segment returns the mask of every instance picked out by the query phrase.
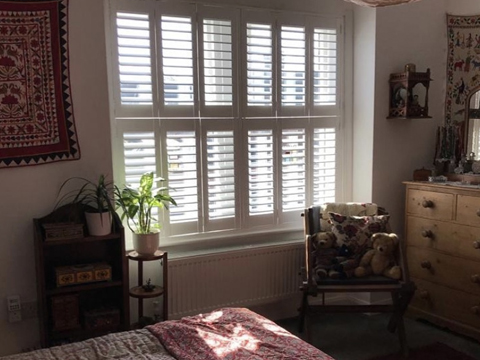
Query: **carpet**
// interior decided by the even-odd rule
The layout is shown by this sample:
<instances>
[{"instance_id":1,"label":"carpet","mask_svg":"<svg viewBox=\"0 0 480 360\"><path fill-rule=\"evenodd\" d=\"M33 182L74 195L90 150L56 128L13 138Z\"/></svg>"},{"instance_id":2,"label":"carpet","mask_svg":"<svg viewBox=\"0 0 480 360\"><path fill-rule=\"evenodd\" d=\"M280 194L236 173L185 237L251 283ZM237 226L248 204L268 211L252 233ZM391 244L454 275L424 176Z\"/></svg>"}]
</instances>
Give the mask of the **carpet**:
<instances>
[{"instance_id":1,"label":"carpet","mask_svg":"<svg viewBox=\"0 0 480 360\"><path fill-rule=\"evenodd\" d=\"M450 347L442 343L437 342L432 344L421 347L420 348L410 349L408 358L404 358L401 354L395 354L372 358L371 360L406 360L404 359L413 360L475 360L474 358L468 355Z\"/></svg>"}]
</instances>

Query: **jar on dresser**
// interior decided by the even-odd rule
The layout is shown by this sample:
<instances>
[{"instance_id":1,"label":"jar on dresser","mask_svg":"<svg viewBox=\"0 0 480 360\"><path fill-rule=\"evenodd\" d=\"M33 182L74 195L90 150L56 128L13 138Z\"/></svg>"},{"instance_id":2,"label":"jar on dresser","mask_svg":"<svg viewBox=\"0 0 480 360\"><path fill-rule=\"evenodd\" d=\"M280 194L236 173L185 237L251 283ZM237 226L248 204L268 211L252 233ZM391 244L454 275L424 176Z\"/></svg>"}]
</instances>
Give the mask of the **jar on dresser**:
<instances>
[{"instance_id":1,"label":"jar on dresser","mask_svg":"<svg viewBox=\"0 0 480 360\"><path fill-rule=\"evenodd\" d=\"M440 326L449 328L454 331L480 340L480 187L449 185L425 182L406 182L406 248L408 266L412 280L416 283L417 289L408 311L411 316L425 319Z\"/></svg>"}]
</instances>

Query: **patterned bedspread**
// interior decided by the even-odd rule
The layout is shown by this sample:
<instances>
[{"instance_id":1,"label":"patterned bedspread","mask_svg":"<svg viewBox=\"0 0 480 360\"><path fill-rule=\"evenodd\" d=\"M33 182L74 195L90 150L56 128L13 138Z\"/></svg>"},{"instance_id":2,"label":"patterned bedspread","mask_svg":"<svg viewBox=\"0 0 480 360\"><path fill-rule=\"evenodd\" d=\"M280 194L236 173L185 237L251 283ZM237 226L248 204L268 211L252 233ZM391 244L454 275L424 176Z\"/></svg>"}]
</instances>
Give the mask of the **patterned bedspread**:
<instances>
[{"instance_id":1,"label":"patterned bedspread","mask_svg":"<svg viewBox=\"0 0 480 360\"><path fill-rule=\"evenodd\" d=\"M334 359L293 335L271 321L247 309L241 308L226 308L209 313L162 322L140 330L135 330L111 334L75 343L0 358L0 360L157 360L264 360L332 360Z\"/></svg>"},{"instance_id":2,"label":"patterned bedspread","mask_svg":"<svg viewBox=\"0 0 480 360\"><path fill-rule=\"evenodd\" d=\"M25 353L0 358L2 360L105 360L109 359L136 360L176 360L170 356L155 336L149 331L145 329L136 330L111 334L83 341Z\"/></svg>"},{"instance_id":3,"label":"patterned bedspread","mask_svg":"<svg viewBox=\"0 0 480 360\"><path fill-rule=\"evenodd\" d=\"M301 360L334 360L332 358L269 320L247 309L241 308L225 308L206 314L202 314L177 320L163 322L147 327L152 333L156 335L166 348L176 359L187 360L262 360L266 359Z\"/></svg>"}]
</instances>

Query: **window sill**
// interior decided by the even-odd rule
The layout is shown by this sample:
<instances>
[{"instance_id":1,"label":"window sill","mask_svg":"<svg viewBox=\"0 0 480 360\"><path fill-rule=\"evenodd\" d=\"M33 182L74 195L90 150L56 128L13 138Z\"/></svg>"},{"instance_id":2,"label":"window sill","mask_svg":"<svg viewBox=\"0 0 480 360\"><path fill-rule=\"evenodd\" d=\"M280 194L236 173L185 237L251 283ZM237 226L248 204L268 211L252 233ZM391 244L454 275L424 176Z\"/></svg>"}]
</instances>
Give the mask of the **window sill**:
<instances>
[{"instance_id":1,"label":"window sill","mask_svg":"<svg viewBox=\"0 0 480 360\"><path fill-rule=\"evenodd\" d=\"M164 251L168 251L169 255L169 259L176 259L188 257L198 256L255 248L277 246L291 244L301 244L304 242L303 235L303 230L285 230L283 231L273 231L262 233L255 233L232 236L217 237L208 239L173 242L165 245L160 240L160 248Z\"/></svg>"}]
</instances>

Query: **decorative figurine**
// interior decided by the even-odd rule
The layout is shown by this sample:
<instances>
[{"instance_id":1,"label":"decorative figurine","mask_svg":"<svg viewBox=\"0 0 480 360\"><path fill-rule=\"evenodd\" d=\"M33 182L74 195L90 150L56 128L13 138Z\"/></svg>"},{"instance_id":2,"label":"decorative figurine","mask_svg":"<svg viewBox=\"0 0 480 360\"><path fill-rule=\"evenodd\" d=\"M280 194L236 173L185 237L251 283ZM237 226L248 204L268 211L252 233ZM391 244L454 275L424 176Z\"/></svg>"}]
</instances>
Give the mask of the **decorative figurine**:
<instances>
[{"instance_id":1,"label":"decorative figurine","mask_svg":"<svg viewBox=\"0 0 480 360\"><path fill-rule=\"evenodd\" d=\"M145 292L153 292L155 288L155 285L151 284L151 279L149 278L144 286L143 284L142 287Z\"/></svg>"}]
</instances>

